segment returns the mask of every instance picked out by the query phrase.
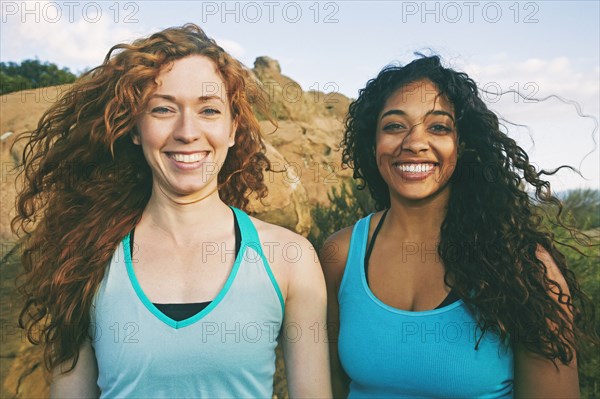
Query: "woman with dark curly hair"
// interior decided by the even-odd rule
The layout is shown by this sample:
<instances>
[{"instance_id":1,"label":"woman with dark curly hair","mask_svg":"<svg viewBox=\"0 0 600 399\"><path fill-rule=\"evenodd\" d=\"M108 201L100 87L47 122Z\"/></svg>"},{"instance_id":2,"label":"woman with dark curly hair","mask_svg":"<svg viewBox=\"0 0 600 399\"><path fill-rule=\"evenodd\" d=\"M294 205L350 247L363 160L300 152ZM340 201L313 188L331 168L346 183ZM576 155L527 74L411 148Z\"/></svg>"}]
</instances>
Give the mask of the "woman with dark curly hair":
<instances>
[{"instance_id":1,"label":"woman with dark curly hair","mask_svg":"<svg viewBox=\"0 0 600 399\"><path fill-rule=\"evenodd\" d=\"M272 397L275 366L275 349L280 331L291 325L296 329L326 322L326 293L322 273L306 239L285 229L249 217L244 211L253 192L261 199L267 194L262 172L269 167L253 106L268 116L266 96L247 70L193 24L176 28L170 28L133 42L112 47L103 64L84 74L58 103L48 110L29 138L24 153L24 187L18 198L18 214L12 225L24 233L22 261L26 271L21 287L27 299L19 321L32 342L45 344L45 364L53 372L52 397ZM324 397L331 396L326 344L314 341L307 334L282 340L291 397ZM306 255L292 261L274 250L266 256L261 242L291 243Z\"/></svg>"},{"instance_id":2,"label":"woman with dark curly hair","mask_svg":"<svg viewBox=\"0 0 600 399\"><path fill-rule=\"evenodd\" d=\"M498 120L479 97L477 86L467 75L441 66L438 56L420 58L403 67L389 66L368 82L356 101L351 104L343 143L343 162L354 169L354 177L365 182L380 211L329 237L321 258L328 288L328 313L331 341L330 349L335 396L366 397L433 397L456 398L554 397L571 398L579 396L576 358L579 337L592 337L590 304L549 234L540 231L541 218L535 212L532 198L524 191L523 184L534 186L536 198L544 203L557 203L545 181L541 180L524 151L502 131Z\"/></svg>"}]
</instances>

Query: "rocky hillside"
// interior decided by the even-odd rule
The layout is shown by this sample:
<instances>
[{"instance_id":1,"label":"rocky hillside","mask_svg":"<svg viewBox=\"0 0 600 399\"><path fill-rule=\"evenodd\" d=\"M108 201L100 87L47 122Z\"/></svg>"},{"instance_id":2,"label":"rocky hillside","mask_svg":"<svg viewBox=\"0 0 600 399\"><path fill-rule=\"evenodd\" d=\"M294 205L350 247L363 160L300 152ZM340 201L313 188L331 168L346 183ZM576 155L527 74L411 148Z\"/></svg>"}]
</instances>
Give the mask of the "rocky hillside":
<instances>
[{"instance_id":1,"label":"rocky hillside","mask_svg":"<svg viewBox=\"0 0 600 399\"><path fill-rule=\"evenodd\" d=\"M312 227L310 209L318 202L326 203L329 190L351 176L349 171L340 171L341 153L338 149L343 130L343 120L349 104L349 99L338 93L327 94L312 91L303 92L297 82L282 74L279 63L267 57L259 57L255 62L253 72L267 90L278 122L277 130L268 122L260 122L268 149L267 154L272 163L273 171L268 172L265 179L269 188L269 195L262 203L255 201L251 203L251 210L261 219L285 226L306 236ZM0 281L0 322L2 326L2 343L0 351L0 398L16 397L25 398L44 397L48 396L46 377L39 362L40 356L38 348L31 348L16 326L20 304L14 292L14 279L18 271L17 258L10 252L16 241L10 229L18 183L15 179L21 160L22 143L12 146L18 134L35 128L40 117L69 86L56 86L46 88L13 93L0 97L0 153L2 165L2 179L0 183L0 237L2 241L2 258ZM280 397L287 396L280 357L276 379L276 394Z\"/></svg>"}]
</instances>

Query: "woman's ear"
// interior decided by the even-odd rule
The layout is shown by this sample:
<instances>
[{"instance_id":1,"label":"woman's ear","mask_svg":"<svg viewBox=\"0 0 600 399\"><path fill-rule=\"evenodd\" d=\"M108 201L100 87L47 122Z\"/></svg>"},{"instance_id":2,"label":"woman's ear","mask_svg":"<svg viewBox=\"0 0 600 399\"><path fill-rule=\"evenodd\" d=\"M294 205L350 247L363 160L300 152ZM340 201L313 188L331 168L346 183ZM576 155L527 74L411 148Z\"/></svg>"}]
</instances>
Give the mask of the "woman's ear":
<instances>
[{"instance_id":1,"label":"woman's ear","mask_svg":"<svg viewBox=\"0 0 600 399\"><path fill-rule=\"evenodd\" d=\"M137 145L141 145L140 136L137 126L136 126L131 130L130 135L131 138L133 143Z\"/></svg>"},{"instance_id":2,"label":"woman's ear","mask_svg":"<svg viewBox=\"0 0 600 399\"><path fill-rule=\"evenodd\" d=\"M238 117L236 117L232 122L231 132L229 138L229 142L228 144L230 148L234 146L235 144L235 139L237 131L238 125Z\"/></svg>"}]
</instances>

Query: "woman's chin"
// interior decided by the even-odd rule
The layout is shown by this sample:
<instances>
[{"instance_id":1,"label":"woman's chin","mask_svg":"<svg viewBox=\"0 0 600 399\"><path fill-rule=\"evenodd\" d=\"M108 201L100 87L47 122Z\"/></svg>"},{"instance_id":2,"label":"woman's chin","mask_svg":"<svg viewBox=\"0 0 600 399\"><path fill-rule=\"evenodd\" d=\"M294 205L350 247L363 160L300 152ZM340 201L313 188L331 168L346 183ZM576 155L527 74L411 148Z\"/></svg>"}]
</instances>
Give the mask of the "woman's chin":
<instances>
[{"instance_id":1,"label":"woman's chin","mask_svg":"<svg viewBox=\"0 0 600 399\"><path fill-rule=\"evenodd\" d=\"M208 185L187 184L189 185L175 185L168 187L163 187L162 185L158 185L158 192L170 199L177 202L185 202L196 201L207 197L217 191L217 185L206 186Z\"/></svg>"}]
</instances>

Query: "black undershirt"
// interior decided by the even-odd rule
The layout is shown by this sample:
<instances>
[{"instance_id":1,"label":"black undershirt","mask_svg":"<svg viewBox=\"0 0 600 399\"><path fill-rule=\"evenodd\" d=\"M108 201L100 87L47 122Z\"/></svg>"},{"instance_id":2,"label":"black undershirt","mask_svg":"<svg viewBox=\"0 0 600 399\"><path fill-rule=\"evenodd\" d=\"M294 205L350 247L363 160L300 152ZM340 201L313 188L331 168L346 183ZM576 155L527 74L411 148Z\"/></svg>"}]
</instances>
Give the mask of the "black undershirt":
<instances>
[{"instance_id":1,"label":"black undershirt","mask_svg":"<svg viewBox=\"0 0 600 399\"><path fill-rule=\"evenodd\" d=\"M211 304L212 300L207 302L193 303L168 303L170 304L153 303L154 306L164 314L170 318L176 321L184 320L200 312ZM234 211L233 215L234 217L235 241L235 257L237 257L241 247L241 232L237 218ZM131 231L130 238L130 250L131 256L133 259L134 236L135 228Z\"/></svg>"},{"instance_id":2,"label":"black undershirt","mask_svg":"<svg viewBox=\"0 0 600 399\"><path fill-rule=\"evenodd\" d=\"M384 212L375 229L372 237L367 249L365 256L364 264L365 270L365 277L368 285L369 285L368 276L368 265L371 254L374 246L375 240L383 224L385 218L389 209L386 209ZM459 298L453 289L452 289L445 298L440 305L439 305L434 309L439 309L457 301Z\"/></svg>"}]
</instances>

